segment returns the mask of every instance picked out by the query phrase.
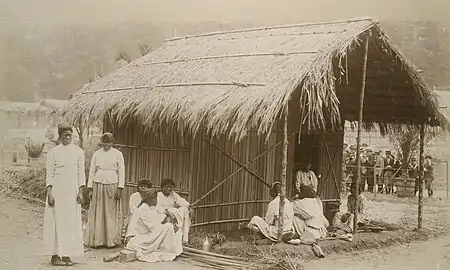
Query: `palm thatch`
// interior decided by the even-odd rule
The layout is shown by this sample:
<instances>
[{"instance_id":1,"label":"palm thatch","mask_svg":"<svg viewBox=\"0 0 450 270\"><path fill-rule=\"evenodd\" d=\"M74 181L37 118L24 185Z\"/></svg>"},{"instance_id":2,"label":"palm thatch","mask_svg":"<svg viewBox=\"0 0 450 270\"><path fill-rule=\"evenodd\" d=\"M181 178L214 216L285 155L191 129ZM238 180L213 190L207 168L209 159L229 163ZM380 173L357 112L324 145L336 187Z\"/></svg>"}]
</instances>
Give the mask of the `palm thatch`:
<instances>
[{"instance_id":1,"label":"palm thatch","mask_svg":"<svg viewBox=\"0 0 450 270\"><path fill-rule=\"evenodd\" d=\"M80 117L88 117L90 121L101 120L108 114L113 114L120 123L129 117L137 118L146 127L157 126L164 122L176 124L195 133L203 126L214 135L226 133L239 139L243 138L249 129L257 129L260 135L269 132L295 92L299 98L291 101L301 107L305 117L304 123L311 131L340 126L342 120L355 121L357 114L357 104L360 81L357 76L362 70L361 45L363 37L370 34L370 48L367 86L364 117L366 128L378 122L384 130L390 124L409 124L432 120L434 124L443 125L447 122L437 109L437 99L426 87L422 78L416 70L395 48L373 19L356 19L346 21L302 24L220 32L169 39L159 48L113 73L85 86L81 91L75 94L63 111L68 121L75 122ZM402 78L397 85L383 87L375 82L389 80L397 77ZM376 100L384 102L386 108L376 113L378 106L369 94L373 93L380 94ZM382 79L376 71L382 67L389 72ZM408 109L402 110L399 106L400 100ZM387 109L393 110L386 114Z\"/></svg>"}]
</instances>

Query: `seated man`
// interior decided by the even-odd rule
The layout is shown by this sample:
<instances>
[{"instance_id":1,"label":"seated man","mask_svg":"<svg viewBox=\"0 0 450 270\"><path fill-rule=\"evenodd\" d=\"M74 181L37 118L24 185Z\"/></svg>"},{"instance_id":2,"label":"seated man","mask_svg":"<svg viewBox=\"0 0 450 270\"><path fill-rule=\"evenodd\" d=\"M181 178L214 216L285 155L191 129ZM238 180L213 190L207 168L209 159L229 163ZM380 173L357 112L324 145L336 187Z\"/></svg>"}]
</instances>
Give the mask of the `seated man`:
<instances>
[{"instance_id":1,"label":"seated man","mask_svg":"<svg viewBox=\"0 0 450 270\"><path fill-rule=\"evenodd\" d=\"M264 219L258 216L254 216L250 221L248 225L249 228L254 231L262 234L268 239L275 242L278 241L279 206L280 200L279 193L281 189L281 182L274 182L271 188L270 194L273 200L269 203L265 218ZM289 200L285 198L284 215L282 219L284 232L283 241L287 242L291 240L293 235L293 222L294 212L291 204Z\"/></svg>"},{"instance_id":2,"label":"seated man","mask_svg":"<svg viewBox=\"0 0 450 270\"><path fill-rule=\"evenodd\" d=\"M134 193L130 196L129 203L129 215L126 219L124 223L124 228L122 238L122 242L125 244L131 237L135 235L135 232L136 214L138 211L138 209L142 202L142 193L151 188L152 188L152 184L150 180L146 179L142 179L138 182L137 189L138 191Z\"/></svg>"},{"instance_id":3,"label":"seated man","mask_svg":"<svg viewBox=\"0 0 450 270\"><path fill-rule=\"evenodd\" d=\"M343 231L348 233L353 231L354 213L356 206L358 200L358 226L362 226L366 225L370 222L367 217L366 210L367 201L365 197L361 194L361 190L357 193L356 188L356 184L352 182L351 189L351 193L348 197L347 206L347 213L343 214L341 212L337 212L334 216L332 224L335 229Z\"/></svg>"},{"instance_id":4,"label":"seated man","mask_svg":"<svg viewBox=\"0 0 450 270\"><path fill-rule=\"evenodd\" d=\"M294 212L294 221L293 223L295 231L298 236L302 237L305 232L308 232L313 235L315 239L321 239L327 237L327 228L329 224L323 213L323 206L321 200L317 198L315 192L310 186L300 185L300 193L296 197L292 203Z\"/></svg>"},{"instance_id":5,"label":"seated man","mask_svg":"<svg viewBox=\"0 0 450 270\"><path fill-rule=\"evenodd\" d=\"M181 231L177 230L174 225L170 220L176 219L172 213L157 207L157 191L153 187L142 192L142 204L140 205L136 214L135 234L126 245L126 248L136 252L136 258L141 261L150 262L172 261L182 253L181 235ZM105 262L114 260L120 256L120 251L108 256L103 257Z\"/></svg>"},{"instance_id":6,"label":"seated man","mask_svg":"<svg viewBox=\"0 0 450 270\"><path fill-rule=\"evenodd\" d=\"M181 230L183 236L182 237L183 244L187 244L189 239L189 232L191 221L192 211L188 202L175 192L173 191L175 184L172 179L164 179L161 184L161 191L157 193L158 199L158 206L174 214L176 218L176 226L179 226Z\"/></svg>"}]
</instances>

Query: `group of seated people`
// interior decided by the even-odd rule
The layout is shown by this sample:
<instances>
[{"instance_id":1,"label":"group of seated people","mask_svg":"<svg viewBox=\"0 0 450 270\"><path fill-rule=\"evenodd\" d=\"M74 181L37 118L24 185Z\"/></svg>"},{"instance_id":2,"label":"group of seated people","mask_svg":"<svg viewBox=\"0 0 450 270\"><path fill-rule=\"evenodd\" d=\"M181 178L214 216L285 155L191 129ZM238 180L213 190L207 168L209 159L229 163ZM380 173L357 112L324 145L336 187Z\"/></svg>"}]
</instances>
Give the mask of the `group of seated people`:
<instances>
[{"instance_id":1,"label":"group of seated people","mask_svg":"<svg viewBox=\"0 0 450 270\"><path fill-rule=\"evenodd\" d=\"M334 209L337 209L330 223L324 215L322 200L317 195L317 178L311 168L309 161L302 170L298 172L292 198L292 202L286 198L284 206L283 217L279 217L280 194L282 186L280 182L273 182L270 192L272 200L269 204L265 217L254 216L248 225L250 229L260 234L265 238L275 242L278 241L278 226L279 222L283 222L283 233L282 240L288 243L295 244L307 242L314 241L327 237L329 230L331 230L338 234L347 235L353 231L354 212L358 201L358 225L362 225L367 224L368 220L366 214L366 201L361 192L357 192L355 185L352 185L351 192L348 198L347 205L347 213L343 213L339 211L339 205Z\"/></svg>"},{"instance_id":2,"label":"group of seated people","mask_svg":"<svg viewBox=\"0 0 450 270\"><path fill-rule=\"evenodd\" d=\"M129 209L130 215L125 222L123 241L124 245L129 249L136 251L136 255L137 259L147 262L172 261L182 252L182 244L188 242L191 213L190 204L174 191L175 183L170 179L164 179L161 184L161 191L157 191L149 180L144 179L139 181L138 186L138 191L130 196L129 205Z\"/></svg>"}]
</instances>

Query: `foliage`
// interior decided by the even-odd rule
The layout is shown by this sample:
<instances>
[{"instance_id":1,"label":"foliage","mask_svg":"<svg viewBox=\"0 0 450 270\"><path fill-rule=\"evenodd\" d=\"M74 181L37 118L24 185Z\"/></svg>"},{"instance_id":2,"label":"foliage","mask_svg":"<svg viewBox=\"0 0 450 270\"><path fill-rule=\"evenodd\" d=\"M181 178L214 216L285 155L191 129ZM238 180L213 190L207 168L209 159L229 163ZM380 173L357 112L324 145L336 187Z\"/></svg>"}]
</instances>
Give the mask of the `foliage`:
<instances>
[{"instance_id":1,"label":"foliage","mask_svg":"<svg viewBox=\"0 0 450 270\"><path fill-rule=\"evenodd\" d=\"M28 168L28 169L19 170L15 169L4 169L0 171L0 187L2 192L13 193L23 195L32 198L36 198L45 202L46 196L45 169L42 168L38 169L32 169Z\"/></svg>"},{"instance_id":2,"label":"foliage","mask_svg":"<svg viewBox=\"0 0 450 270\"><path fill-rule=\"evenodd\" d=\"M30 158L39 158L41 155L44 149L45 145L45 143L38 143L31 140L31 138L30 137L28 141L25 145L25 148Z\"/></svg>"},{"instance_id":3,"label":"foliage","mask_svg":"<svg viewBox=\"0 0 450 270\"><path fill-rule=\"evenodd\" d=\"M402 126L397 128L397 130L388 135L389 141L394 147L398 155L397 159L401 159L403 167L408 166L410 159L414 156L418 154L420 139L420 126ZM435 128L429 127L425 132L424 144L426 145L439 135L441 132Z\"/></svg>"}]
</instances>

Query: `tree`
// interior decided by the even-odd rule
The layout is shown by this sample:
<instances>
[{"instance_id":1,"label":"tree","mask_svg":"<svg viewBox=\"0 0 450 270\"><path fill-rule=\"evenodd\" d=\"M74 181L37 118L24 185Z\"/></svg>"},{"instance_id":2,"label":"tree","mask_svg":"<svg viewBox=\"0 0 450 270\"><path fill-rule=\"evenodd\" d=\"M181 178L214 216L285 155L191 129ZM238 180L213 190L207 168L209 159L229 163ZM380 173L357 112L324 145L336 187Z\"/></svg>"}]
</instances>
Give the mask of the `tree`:
<instances>
[{"instance_id":1,"label":"tree","mask_svg":"<svg viewBox=\"0 0 450 270\"><path fill-rule=\"evenodd\" d=\"M419 149L420 137L420 126L411 126L400 126L394 129L388 137L390 142L392 143L395 149L399 156L398 157L402 162L402 167L405 168L409 165L409 162L412 156L416 155ZM440 131L432 127L428 127L425 134L424 143L426 145L429 143L440 134Z\"/></svg>"}]
</instances>

